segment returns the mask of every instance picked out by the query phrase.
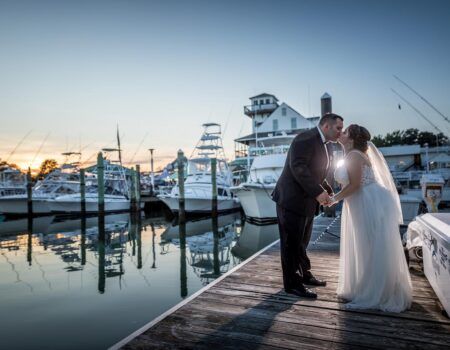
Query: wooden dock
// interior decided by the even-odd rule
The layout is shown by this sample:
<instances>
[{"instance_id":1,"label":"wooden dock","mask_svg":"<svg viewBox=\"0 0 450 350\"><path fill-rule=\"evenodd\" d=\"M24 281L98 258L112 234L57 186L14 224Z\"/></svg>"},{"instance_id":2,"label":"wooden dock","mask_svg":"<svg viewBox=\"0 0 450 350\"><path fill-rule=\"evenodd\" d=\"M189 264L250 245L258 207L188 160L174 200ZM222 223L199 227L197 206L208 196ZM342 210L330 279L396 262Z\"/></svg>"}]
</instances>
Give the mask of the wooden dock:
<instances>
[{"instance_id":1,"label":"wooden dock","mask_svg":"<svg viewBox=\"0 0 450 350\"><path fill-rule=\"evenodd\" d=\"M284 293L282 289L282 277L278 242L263 251L182 303L111 348L139 349L311 349L450 349L450 320L442 315L436 295L418 266L412 266L410 270L414 289L414 300L411 310L398 314L367 310L345 310L342 300L338 299L335 292L337 286L339 255L336 233L339 225L325 218L317 223L310 247L313 274L328 281L327 286L317 288L318 300L300 298Z\"/></svg>"}]
</instances>

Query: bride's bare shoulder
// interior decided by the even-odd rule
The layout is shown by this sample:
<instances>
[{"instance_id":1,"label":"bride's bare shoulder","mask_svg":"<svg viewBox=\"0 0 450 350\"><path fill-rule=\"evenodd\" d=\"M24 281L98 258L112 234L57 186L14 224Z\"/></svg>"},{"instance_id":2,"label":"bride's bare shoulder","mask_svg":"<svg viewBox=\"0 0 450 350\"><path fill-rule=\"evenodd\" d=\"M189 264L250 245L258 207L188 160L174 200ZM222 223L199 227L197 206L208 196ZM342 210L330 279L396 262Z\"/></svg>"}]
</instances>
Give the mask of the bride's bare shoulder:
<instances>
[{"instance_id":1,"label":"bride's bare shoulder","mask_svg":"<svg viewBox=\"0 0 450 350\"><path fill-rule=\"evenodd\" d=\"M362 165L367 164L365 165L370 165L370 163L367 155L360 151L356 150L351 150L345 157L348 163L359 164L357 165Z\"/></svg>"}]
</instances>

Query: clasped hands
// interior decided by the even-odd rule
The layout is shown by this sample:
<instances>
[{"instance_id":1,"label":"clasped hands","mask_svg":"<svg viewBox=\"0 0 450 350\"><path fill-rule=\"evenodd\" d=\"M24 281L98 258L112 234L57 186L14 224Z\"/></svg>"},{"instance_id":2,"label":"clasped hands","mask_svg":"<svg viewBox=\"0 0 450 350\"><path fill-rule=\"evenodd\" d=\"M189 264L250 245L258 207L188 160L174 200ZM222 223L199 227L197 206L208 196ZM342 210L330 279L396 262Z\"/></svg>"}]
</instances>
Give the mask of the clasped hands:
<instances>
[{"instance_id":1,"label":"clasped hands","mask_svg":"<svg viewBox=\"0 0 450 350\"><path fill-rule=\"evenodd\" d=\"M331 195L331 196L325 191L320 194L320 195L316 197L316 200L321 204L319 205L327 206L331 206L337 203L337 202L334 197L334 194Z\"/></svg>"}]
</instances>

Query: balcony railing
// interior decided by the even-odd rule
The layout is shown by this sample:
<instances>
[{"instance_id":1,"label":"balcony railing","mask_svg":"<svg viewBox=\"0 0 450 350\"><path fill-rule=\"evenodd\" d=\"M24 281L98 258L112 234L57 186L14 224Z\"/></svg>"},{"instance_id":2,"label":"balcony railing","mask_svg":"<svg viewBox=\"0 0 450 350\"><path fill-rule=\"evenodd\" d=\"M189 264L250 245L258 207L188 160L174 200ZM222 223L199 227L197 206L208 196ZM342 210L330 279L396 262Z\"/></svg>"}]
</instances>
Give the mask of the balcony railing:
<instances>
[{"instance_id":1,"label":"balcony railing","mask_svg":"<svg viewBox=\"0 0 450 350\"><path fill-rule=\"evenodd\" d=\"M276 109L278 106L278 104L272 103L270 104L264 104L252 105L244 106L244 114L249 115L247 116L252 116L256 114L260 114L269 113Z\"/></svg>"}]
</instances>

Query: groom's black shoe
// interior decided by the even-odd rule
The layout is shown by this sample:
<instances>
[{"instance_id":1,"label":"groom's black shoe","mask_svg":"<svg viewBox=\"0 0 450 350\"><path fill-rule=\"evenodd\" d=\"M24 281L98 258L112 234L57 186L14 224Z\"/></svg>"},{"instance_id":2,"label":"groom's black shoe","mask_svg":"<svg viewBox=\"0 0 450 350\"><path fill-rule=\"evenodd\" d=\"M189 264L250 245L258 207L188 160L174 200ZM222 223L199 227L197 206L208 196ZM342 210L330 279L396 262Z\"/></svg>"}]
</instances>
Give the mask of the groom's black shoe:
<instances>
[{"instance_id":1,"label":"groom's black shoe","mask_svg":"<svg viewBox=\"0 0 450 350\"><path fill-rule=\"evenodd\" d=\"M293 294L300 297L310 298L314 299L317 298L317 294L311 290L307 288L306 289L303 285L299 285L293 288L285 289L285 292L289 294Z\"/></svg>"},{"instance_id":2,"label":"groom's black shoe","mask_svg":"<svg viewBox=\"0 0 450 350\"><path fill-rule=\"evenodd\" d=\"M307 285L316 286L326 286L326 281L320 280L316 278L313 276L309 277L311 278L305 279L304 278L303 283Z\"/></svg>"}]
</instances>

